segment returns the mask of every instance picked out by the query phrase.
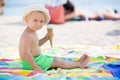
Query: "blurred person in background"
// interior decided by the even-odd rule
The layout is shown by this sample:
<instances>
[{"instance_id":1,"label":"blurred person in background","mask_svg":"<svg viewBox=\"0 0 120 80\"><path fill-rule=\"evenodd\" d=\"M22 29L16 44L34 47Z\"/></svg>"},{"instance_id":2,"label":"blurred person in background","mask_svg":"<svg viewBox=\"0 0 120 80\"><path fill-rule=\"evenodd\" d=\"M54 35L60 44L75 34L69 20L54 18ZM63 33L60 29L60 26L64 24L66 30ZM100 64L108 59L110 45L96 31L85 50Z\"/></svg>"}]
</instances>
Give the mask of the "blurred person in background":
<instances>
[{"instance_id":1,"label":"blurred person in background","mask_svg":"<svg viewBox=\"0 0 120 80\"><path fill-rule=\"evenodd\" d=\"M3 9L5 5L5 1L4 0L0 0L0 15L4 14L3 13Z\"/></svg>"},{"instance_id":2,"label":"blurred person in background","mask_svg":"<svg viewBox=\"0 0 120 80\"><path fill-rule=\"evenodd\" d=\"M120 18L120 14L118 14L116 10L108 9L101 11L100 10L93 13L85 11L78 9L72 4L70 0L67 0L67 3L63 4L64 11L65 21L72 19L77 16L78 18L79 16L80 20L99 20L97 21L104 20L119 20Z\"/></svg>"}]
</instances>

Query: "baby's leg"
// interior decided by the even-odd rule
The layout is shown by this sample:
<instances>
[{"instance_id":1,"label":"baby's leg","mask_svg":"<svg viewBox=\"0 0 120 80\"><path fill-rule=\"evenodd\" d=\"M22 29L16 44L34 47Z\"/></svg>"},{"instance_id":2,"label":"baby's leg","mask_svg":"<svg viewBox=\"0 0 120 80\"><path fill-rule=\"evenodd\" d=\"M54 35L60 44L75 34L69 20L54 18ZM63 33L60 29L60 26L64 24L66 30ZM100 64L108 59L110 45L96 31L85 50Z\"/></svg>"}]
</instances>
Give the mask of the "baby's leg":
<instances>
[{"instance_id":1,"label":"baby's leg","mask_svg":"<svg viewBox=\"0 0 120 80\"><path fill-rule=\"evenodd\" d=\"M79 61L75 61L63 60L59 58L55 57L54 60L54 61L51 67L54 68L82 68L88 63L89 59L87 55L83 55Z\"/></svg>"}]
</instances>

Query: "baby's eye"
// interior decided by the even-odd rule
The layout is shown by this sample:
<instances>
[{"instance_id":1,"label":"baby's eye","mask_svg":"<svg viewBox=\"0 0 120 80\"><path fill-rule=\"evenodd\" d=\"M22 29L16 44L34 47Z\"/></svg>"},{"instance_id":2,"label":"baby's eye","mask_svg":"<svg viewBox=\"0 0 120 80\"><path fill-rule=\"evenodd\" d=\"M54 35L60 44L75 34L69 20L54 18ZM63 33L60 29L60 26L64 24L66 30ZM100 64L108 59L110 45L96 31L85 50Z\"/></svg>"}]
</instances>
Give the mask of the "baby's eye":
<instances>
[{"instance_id":1,"label":"baby's eye","mask_svg":"<svg viewBox=\"0 0 120 80\"><path fill-rule=\"evenodd\" d=\"M45 21L40 21L42 23Z\"/></svg>"},{"instance_id":2,"label":"baby's eye","mask_svg":"<svg viewBox=\"0 0 120 80\"><path fill-rule=\"evenodd\" d=\"M36 22L37 22L37 20L33 20Z\"/></svg>"}]
</instances>

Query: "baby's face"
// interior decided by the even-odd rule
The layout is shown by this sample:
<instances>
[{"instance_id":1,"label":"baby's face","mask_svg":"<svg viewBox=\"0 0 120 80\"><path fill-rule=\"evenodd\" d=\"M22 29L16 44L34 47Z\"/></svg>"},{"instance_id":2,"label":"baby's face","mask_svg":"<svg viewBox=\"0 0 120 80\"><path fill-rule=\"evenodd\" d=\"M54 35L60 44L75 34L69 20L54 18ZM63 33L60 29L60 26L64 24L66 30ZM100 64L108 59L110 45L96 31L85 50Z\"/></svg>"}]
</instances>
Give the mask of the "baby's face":
<instances>
[{"instance_id":1,"label":"baby's face","mask_svg":"<svg viewBox=\"0 0 120 80\"><path fill-rule=\"evenodd\" d=\"M33 12L27 16L26 19L26 23L30 29L34 30L35 31L42 28L45 23L45 15L43 13L39 12Z\"/></svg>"}]
</instances>

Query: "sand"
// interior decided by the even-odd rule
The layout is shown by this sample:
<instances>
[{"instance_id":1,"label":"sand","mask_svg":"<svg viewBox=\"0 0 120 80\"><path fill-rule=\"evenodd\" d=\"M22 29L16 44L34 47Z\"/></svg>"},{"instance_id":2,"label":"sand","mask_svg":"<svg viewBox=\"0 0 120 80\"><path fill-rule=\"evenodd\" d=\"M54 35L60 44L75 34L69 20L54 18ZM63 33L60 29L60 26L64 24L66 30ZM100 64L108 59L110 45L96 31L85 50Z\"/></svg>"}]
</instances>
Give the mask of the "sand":
<instances>
[{"instance_id":1,"label":"sand","mask_svg":"<svg viewBox=\"0 0 120 80\"><path fill-rule=\"evenodd\" d=\"M97 46L114 46L118 44L120 44L120 20L116 21L106 20L102 21L68 21L63 24L51 24L51 26L53 26L54 35L53 42L53 46L56 45L68 45L66 46L73 45L80 45ZM21 17L19 16L0 16L0 47L18 47L19 44L19 40L20 36L25 28L26 28L26 26L22 21ZM42 30L37 32L40 39L42 37L46 34L46 26L48 26L47 24ZM50 46L49 41L42 46Z\"/></svg>"}]
</instances>

